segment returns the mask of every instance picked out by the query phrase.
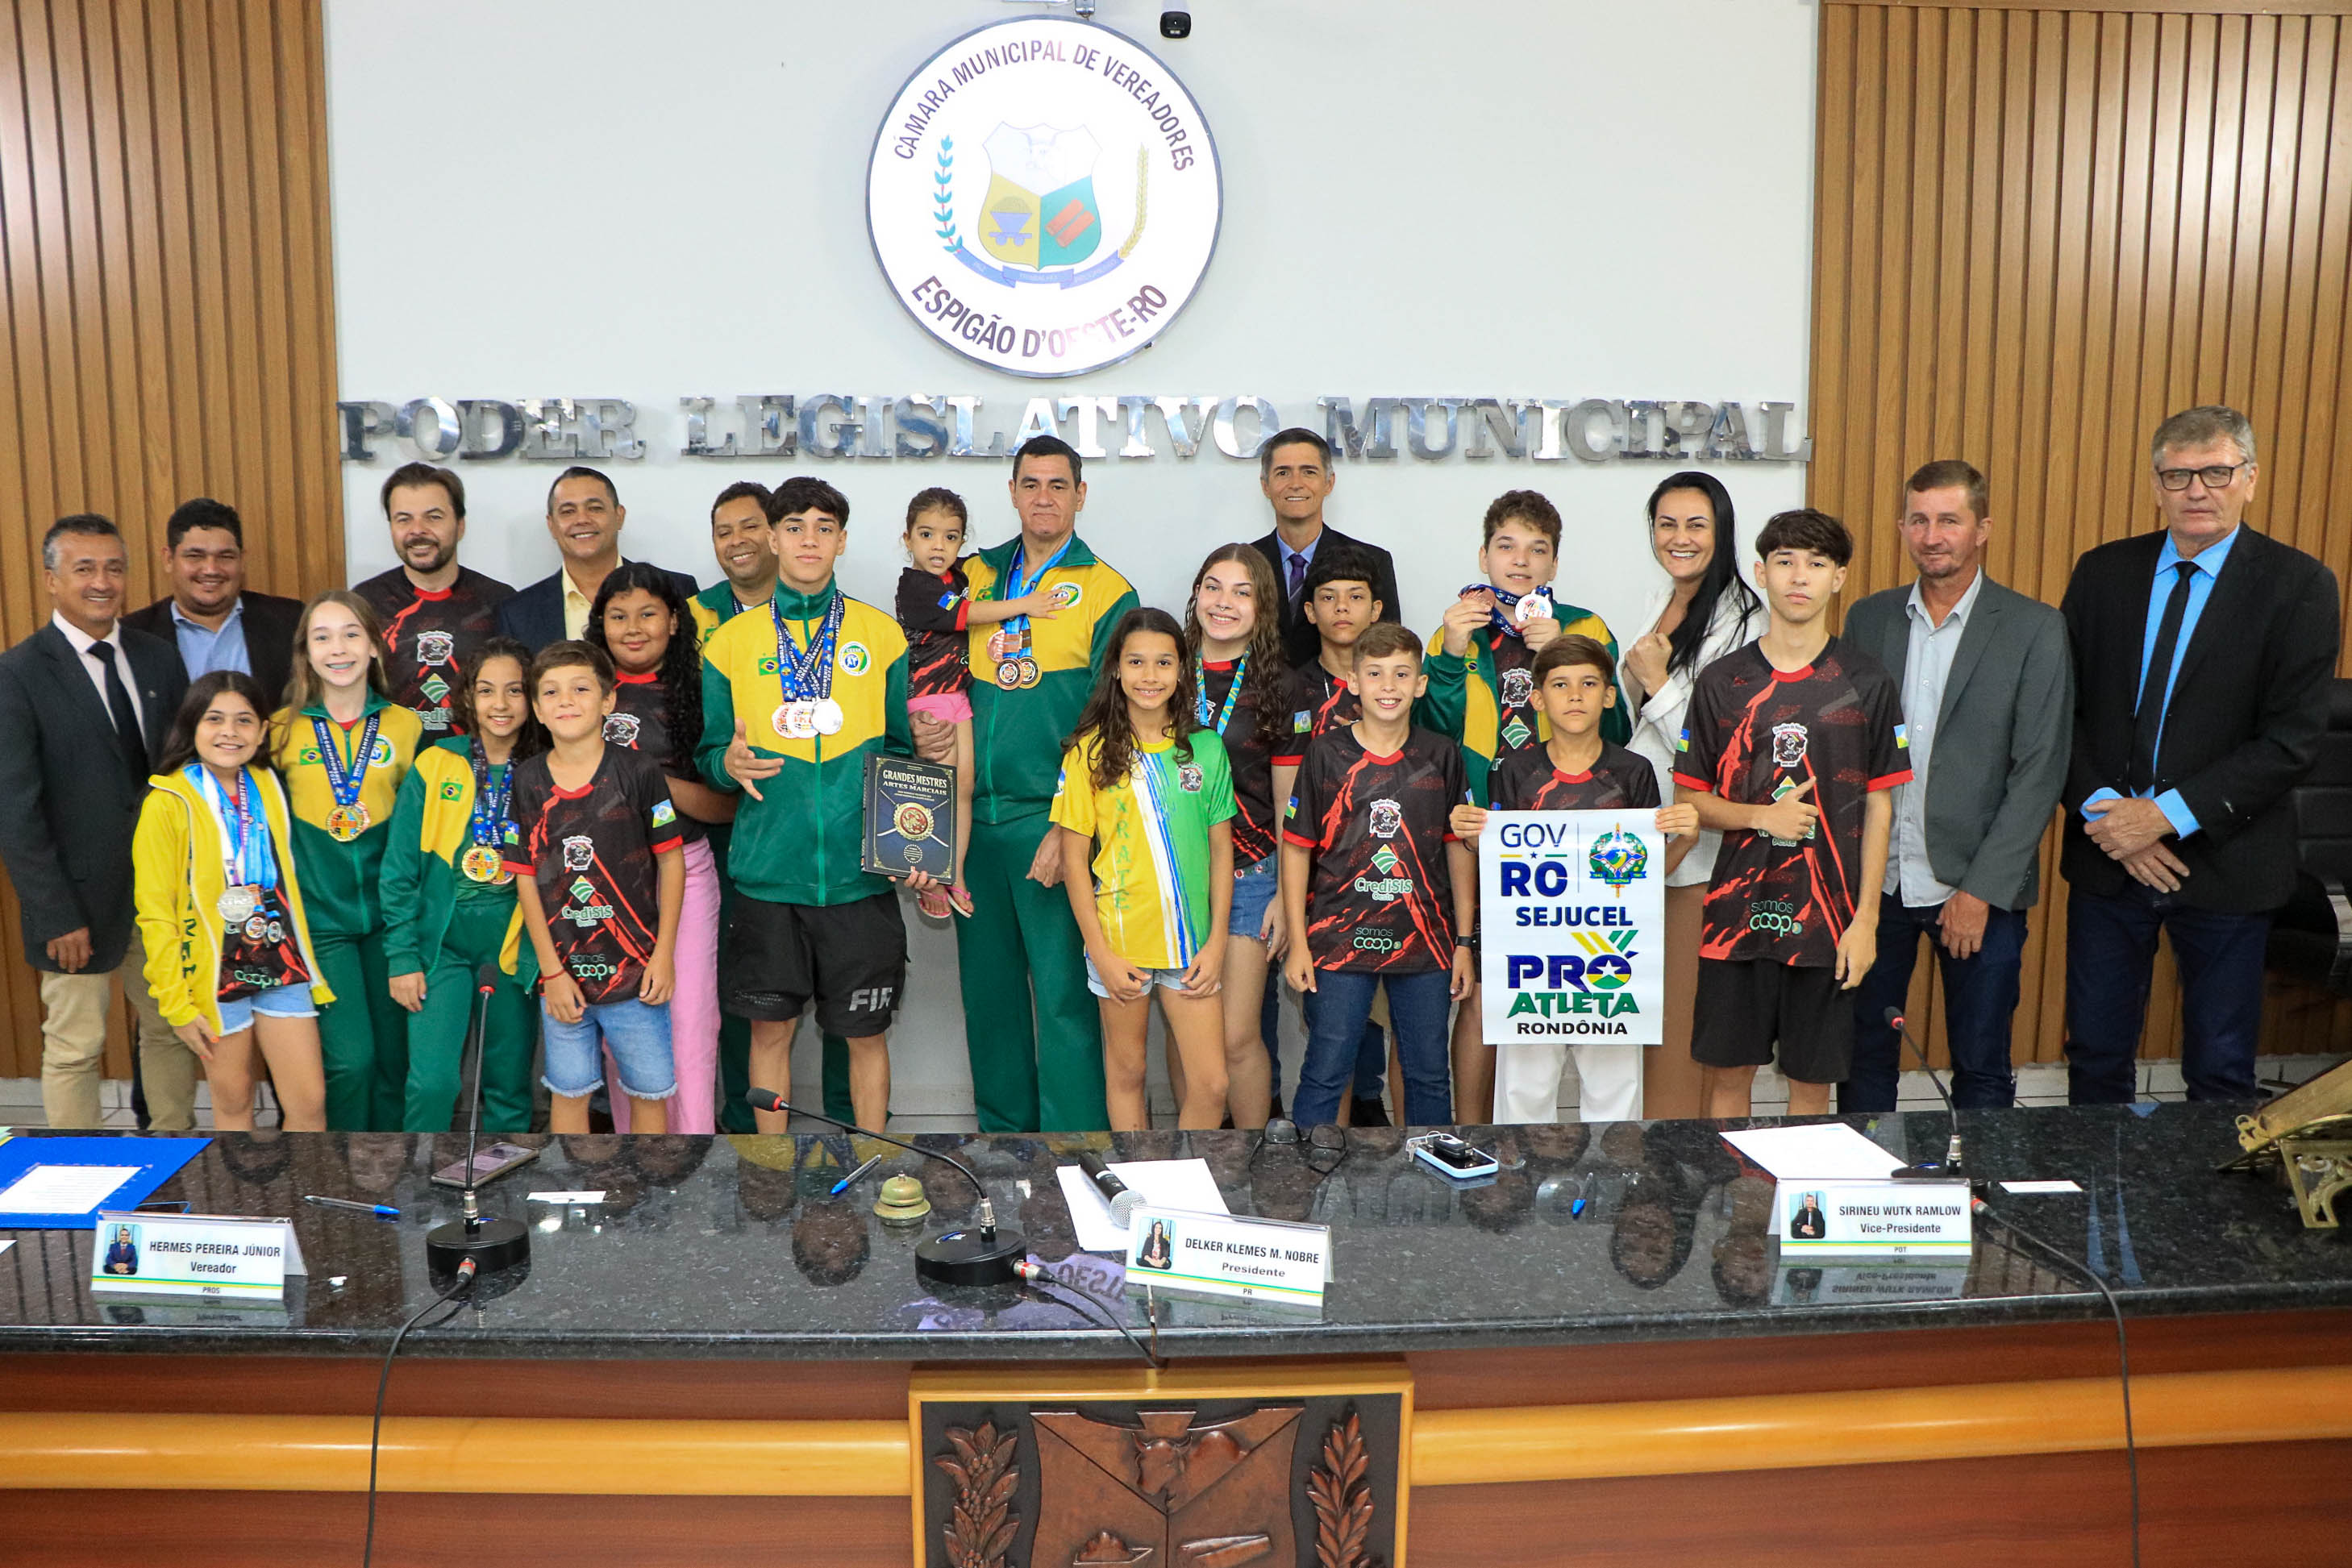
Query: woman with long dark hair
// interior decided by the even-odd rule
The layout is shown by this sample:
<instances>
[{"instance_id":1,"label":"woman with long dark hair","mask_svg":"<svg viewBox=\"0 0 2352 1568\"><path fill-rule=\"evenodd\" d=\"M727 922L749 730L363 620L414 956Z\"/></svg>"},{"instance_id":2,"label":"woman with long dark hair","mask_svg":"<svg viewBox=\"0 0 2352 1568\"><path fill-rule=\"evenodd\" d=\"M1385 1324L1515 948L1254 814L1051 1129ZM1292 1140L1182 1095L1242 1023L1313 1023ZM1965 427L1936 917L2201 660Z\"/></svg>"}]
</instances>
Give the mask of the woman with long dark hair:
<instances>
[{"instance_id":1,"label":"woman with long dark hair","mask_svg":"<svg viewBox=\"0 0 2352 1568\"><path fill-rule=\"evenodd\" d=\"M253 678L237 671L205 674L190 686L173 722L141 811L133 843L136 915L147 956L145 979L168 1024L204 1064L218 1130L251 1131L257 1053L268 1065L286 1130L321 1131L327 1125L318 1011L333 999L310 939L296 863L293 813L280 779L265 763L266 697Z\"/></svg>"},{"instance_id":2,"label":"woman with long dark hair","mask_svg":"<svg viewBox=\"0 0 2352 1568\"><path fill-rule=\"evenodd\" d=\"M1652 491L1646 508L1653 550L1668 580L1651 593L1639 623L1648 628L1621 655L1618 675L1633 719L1629 748L1647 760L1657 776L1662 800L1674 800L1672 767L1696 677L1700 669L1759 636L1766 622L1759 599L1740 575L1733 503L1721 481L1702 471L1669 475ZM1666 880L1664 1043L1646 1055L1643 1114L1648 1118L1705 1115L1704 1075L1690 1055L1691 999L1696 988L1701 907L1722 835L1706 831Z\"/></svg>"},{"instance_id":3,"label":"woman with long dark hair","mask_svg":"<svg viewBox=\"0 0 2352 1568\"><path fill-rule=\"evenodd\" d=\"M716 1130L717 1055L720 1018L718 1000L719 879L706 825L733 821L737 799L712 789L696 771L692 759L702 733L701 660L688 605L665 570L642 562L619 566L603 582L589 617L586 640L610 655L615 667L615 705L604 721L604 740L654 758L665 775L684 841L686 880L676 955L676 988L670 1002L671 1043L677 1086L668 1132L708 1135ZM607 1075L615 1131L629 1131L627 1099L608 1052Z\"/></svg>"}]
</instances>

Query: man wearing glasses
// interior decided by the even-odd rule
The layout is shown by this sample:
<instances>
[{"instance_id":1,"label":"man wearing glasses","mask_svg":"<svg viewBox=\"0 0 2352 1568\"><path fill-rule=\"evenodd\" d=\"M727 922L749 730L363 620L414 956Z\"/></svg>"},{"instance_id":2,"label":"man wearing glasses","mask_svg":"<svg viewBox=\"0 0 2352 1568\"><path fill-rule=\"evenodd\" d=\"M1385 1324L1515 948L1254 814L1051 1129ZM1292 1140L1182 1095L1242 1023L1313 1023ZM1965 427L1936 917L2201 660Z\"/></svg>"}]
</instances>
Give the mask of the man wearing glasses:
<instances>
[{"instance_id":1,"label":"man wearing glasses","mask_svg":"<svg viewBox=\"0 0 2352 1568\"><path fill-rule=\"evenodd\" d=\"M2286 794L2312 768L2326 726L2340 625L2336 580L2322 562L2242 524L2258 483L2252 423L2233 408L2203 405L2167 418L2152 438L2153 491L2166 528L2103 545L2079 559L2063 601L2078 680L2062 868L2072 888L2068 919L2066 1020L2071 1102L2116 1104L2136 1099L2134 1071L2159 930L2169 936L2182 979L2182 1071L2190 1100L2251 1100L2258 1095L2253 1061L2262 1013L2263 958L2271 913L2289 897L2296 873L2296 839Z\"/></svg>"}]
</instances>

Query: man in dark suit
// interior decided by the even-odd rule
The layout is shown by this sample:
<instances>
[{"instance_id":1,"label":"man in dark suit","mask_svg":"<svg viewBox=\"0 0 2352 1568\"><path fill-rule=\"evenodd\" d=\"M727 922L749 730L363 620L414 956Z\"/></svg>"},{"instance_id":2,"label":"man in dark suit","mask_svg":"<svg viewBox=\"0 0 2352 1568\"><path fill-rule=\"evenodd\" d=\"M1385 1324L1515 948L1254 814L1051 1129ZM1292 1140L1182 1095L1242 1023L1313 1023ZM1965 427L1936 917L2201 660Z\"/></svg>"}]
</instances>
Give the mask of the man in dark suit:
<instances>
[{"instance_id":1,"label":"man in dark suit","mask_svg":"<svg viewBox=\"0 0 2352 1568\"><path fill-rule=\"evenodd\" d=\"M1306 574L1318 550L1327 542L1351 545L1370 557L1375 571L1374 595L1381 604L1380 620L1402 620L1394 564L1389 550L1348 537L1325 524L1323 510L1336 482L1331 445L1324 437L1299 426L1278 431L1261 449L1261 487L1275 513L1276 528L1254 543L1273 567L1282 597L1280 621L1286 660L1295 668L1316 659L1319 640L1301 608Z\"/></svg>"},{"instance_id":2,"label":"man in dark suit","mask_svg":"<svg viewBox=\"0 0 2352 1568\"><path fill-rule=\"evenodd\" d=\"M2039 845L2064 785L2070 755L2073 685L2064 621L2058 612L1991 580L1982 563L1990 528L1985 477L1969 463L1948 459L1922 465L1906 483L1898 530L1917 572L1916 583L1867 596L1849 611L1843 635L1884 664L1900 690L1913 779L1897 788L1886 877L1879 896L1877 959L1855 993L1853 1071L1838 1091L1841 1113L1895 1111L1902 1047L1886 1011L1903 1009L1922 936L1934 944L1941 977L1956 1106L2010 1107L2015 1099L2010 1045L2030 908L2038 897Z\"/></svg>"},{"instance_id":3,"label":"man in dark suit","mask_svg":"<svg viewBox=\"0 0 2352 1568\"><path fill-rule=\"evenodd\" d=\"M497 631L536 651L558 641L583 639L594 600L605 578L623 562L618 541L626 516L612 480L598 469L576 465L560 473L548 494L547 526L562 559L558 571L509 594L497 605ZM692 575L669 571L683 598L692 599L698 587Z\"/></svg>"},{"instance_id":4,"label":"man in dark suit","mask_svg":"<svg viewBox=\"0 0 2352 1568\"><path fill-rule=\"evenodd\" d=\"M2254 432L2242 413L2205 405L2166 419L2152 439L2153 490L2167 528L2095 548L2077 562L2063 601L2078 681L2062 868L2070 883L2066 1015L2071 1101L2077 1103L2128 1103L2159 929L2169 936L2182 980L2183 1075L2191 1100L2252 1100L2269 916L2293 889L2297 852L2287 793L2312 768L2326 723L2329 684L2338 653L2339 603L2335 575L2321 562L2243 524L2257 482Z\"/></svg>"},{"instance_id":5,"label":"man in dark suit","mask_svg":"<svg viewBox=\"0 0 2352 1568\"><path fill-rule=\"evenodd\" d=\"M18 896L26 958L40 974L44 1041L41 1092L49 1125L84 1128L100 1125L100 1085L112 980L119 976L138 1013L138 1043L152 1126L171 1132L193 1128L197 1060L164 1021L143 979L145 957L133 921L131 839L152 760L163 747L187 683L172 645L122 625L117 619L127 588L127 552L119 530L105 517L82 513L53 524L43 541L44 582L54 610L50 622L0 656L0 853Z\"/></svg>"},{"instance_id":6,"label":"man in dark suit","mask_svg":"<svg viewBox=\"0 0 2352 1568\"><path fill-rule=\"evenodd\" d=\"M215 670L234 670L252 674L273 706L280 700L291 669L293 643L303 605L297 600L246 591L241 518L232 507L205 497L184 502L168 518L162 560L171 595L121 619L124 626L175 646L189 681Z\"/></svg>"}]
</instances>

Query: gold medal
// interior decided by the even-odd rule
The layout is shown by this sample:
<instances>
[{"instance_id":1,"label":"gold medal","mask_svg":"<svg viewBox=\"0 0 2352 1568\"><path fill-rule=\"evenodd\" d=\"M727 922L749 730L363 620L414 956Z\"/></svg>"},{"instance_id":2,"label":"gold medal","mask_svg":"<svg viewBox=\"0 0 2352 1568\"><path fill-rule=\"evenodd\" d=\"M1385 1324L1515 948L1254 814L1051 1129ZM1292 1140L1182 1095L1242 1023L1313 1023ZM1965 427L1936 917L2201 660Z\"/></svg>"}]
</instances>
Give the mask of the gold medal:
<instances>
[{"instance_id":1,"label":"gold medal","mask_svg":"<svg viewBox=\"0 0 2352 1568\"><path fill-rule=\"evenodd\" d=\"M1022 685L1022 667L1020 662L1007 660L997 664L993 675L996 684L1002 688L1008 691Z\"/></svg>"},{"instance_id":2,"label":"gold medal","mask_svg":"<svg viewBox=\"0 0 2352 1568\"><path fill-rule=\"evenodd\" d=\"M270 935L274 924L257 914L244 922L243 934L247 941L257 943L273 940Z\"/></svg>"},{"instance_id":3,"label":"gold medal","mask_svg":"<svg viewBox=\"0 0 2352 1568\"><path fill-rule=\"evenodd\" d=\"M1042 677L1038 664L1034 659L1025 657L1019 661L1018 685L1024 688L1036 686Z\"/></svg>"},{"instance_id":4,"label":"gold medal","mask_svg":"<svg viewBox=\"0 0 2352 1568\"><path fill-rule=\"evenodd\" d=\"M328 814L327 831L331 838L340 842L354 841L370 826L370 815L364 804L356 802L347 807L337 807Z\"/></svg>"},{"instance_id":5,"label":"gold medal","mask_svg":"<svg viewBox=\"0 0 2352 1568\"><path fill-rule=\"evenodd\" d=\"M461 860L461 868L465 875L476 883L489 884L511 881L511 874L505 870L502 855L498 849L484 845L476 845L467 849Z\"/></svg>"}]
</instances>

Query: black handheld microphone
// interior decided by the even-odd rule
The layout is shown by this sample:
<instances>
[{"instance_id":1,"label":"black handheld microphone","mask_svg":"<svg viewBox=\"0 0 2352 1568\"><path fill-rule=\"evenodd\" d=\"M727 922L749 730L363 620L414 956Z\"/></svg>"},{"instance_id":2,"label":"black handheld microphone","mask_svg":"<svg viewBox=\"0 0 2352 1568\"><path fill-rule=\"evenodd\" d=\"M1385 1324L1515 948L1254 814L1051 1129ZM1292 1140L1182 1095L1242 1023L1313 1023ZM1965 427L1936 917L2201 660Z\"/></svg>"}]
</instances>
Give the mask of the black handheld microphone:
<instances>
[{"instance_id":1,"label":"black handheld microphone","mask_svg":"<svg viewBox=\"0 0 2352 1568\"><path fill-rule=\"evenodd\" d=\"M429 1270L446 1275L467 1267L494 1272L525 1261L530 1252L530 1230L518 1220L481 1215L478 1202L475 1155L478 1138L488 1003L502 981L501 972L495 962L478 966L467 1041L474 1060L474 1076L470 1092L465 1184L461 1192L462 1218L439 1225L428 1232L425 1241Z\"/></svg>"},{"instance_id":2,"label":"black handheld microphone","mask_svg":"<svg viewBox=\"0 0 2352 1568\"><path fill-rule=\"evenodd\" d=\"M1142 1202L1142 1196L1129 1188L1115 1175L1109 1172L1102 1158L1091 1150L1077 1153L1076 1162L1108 1203L1114 1221L1123 1227L1129 1224L1135 1210Z\"/></svg>"},{"instance_id":3,"label":"black handheld microphone","mask_svg":"<svg viewBox=\"0 0 2352 1568\"><path fill-rule=\"evenodd\" d=\"M1885 1021L1897 1031L1898 1037L1911 1051L1946 1105L1951 1126L1944 1162L1940 1166L1924 1161L1893 1172L1890 1180L1964 1180L1962 1139L1957 1111L1944 1083L1929 1063L1924 1051L1908 1032L1906 1020L1900 1009L1889 1007L1884 1014Z\"/></svg>"},{"instance_id":4,"label":"black handheld microphone","mask_svg":"<svg viewBox=\"0 0 2352 1568\"><path fill-rule=\"evenodd\" d=\"M929 1237L915 1248L918 1277L931 1284L971 1287L1012 1286L1017 1281L1016 1266L1026 1255L1025 1239L1017 1232L999 1229L992 1203L977 1176L967 1165L952 1156L792 1103L772 1091L755 1087L746 1091L745 1100L754 1110L774 1113L801 1114L949 1165L969 1180L979 1196L975 1227Z\"/></svg>"}]
</instances>

